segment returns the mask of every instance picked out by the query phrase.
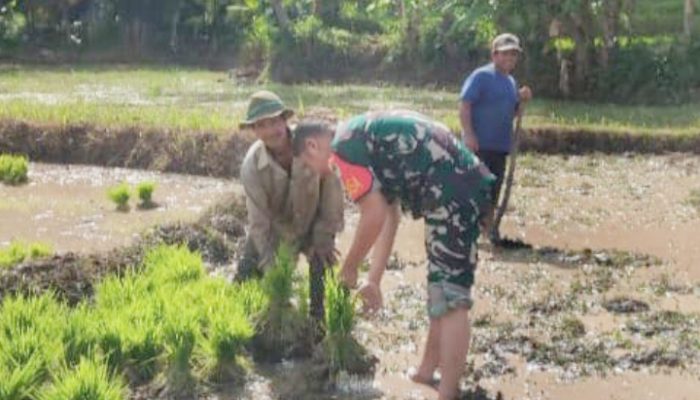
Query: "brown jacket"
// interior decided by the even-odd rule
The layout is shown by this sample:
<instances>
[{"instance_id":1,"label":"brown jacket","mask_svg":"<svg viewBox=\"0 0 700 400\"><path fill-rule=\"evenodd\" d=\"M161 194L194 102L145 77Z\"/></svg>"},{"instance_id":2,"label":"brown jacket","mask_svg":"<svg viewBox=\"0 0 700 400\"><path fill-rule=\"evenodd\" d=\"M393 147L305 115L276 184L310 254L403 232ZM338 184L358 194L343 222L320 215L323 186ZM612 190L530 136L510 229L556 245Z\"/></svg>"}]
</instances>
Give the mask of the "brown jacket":
<instances>
[{"instance_id":1,"label":"brown jacket","mask_svg":"<svg viewBox=\"0 0 700 400\"><path fill-rule=\"evenodd\" d=\"M259 260L258 267L264 269L272 262L277 247L283 242L289 244L295 252L308 252L315 248L333 248L336 233L342 231L344 198L340 181L334 173L322 178L307 167L297 158L292 159L291 178L287 171L277 163L264 146L263 142L258 140L248 150L241 167L241 181L245 189L248 218L247 234L254 244Z\"/></svg>"}]
</instances>

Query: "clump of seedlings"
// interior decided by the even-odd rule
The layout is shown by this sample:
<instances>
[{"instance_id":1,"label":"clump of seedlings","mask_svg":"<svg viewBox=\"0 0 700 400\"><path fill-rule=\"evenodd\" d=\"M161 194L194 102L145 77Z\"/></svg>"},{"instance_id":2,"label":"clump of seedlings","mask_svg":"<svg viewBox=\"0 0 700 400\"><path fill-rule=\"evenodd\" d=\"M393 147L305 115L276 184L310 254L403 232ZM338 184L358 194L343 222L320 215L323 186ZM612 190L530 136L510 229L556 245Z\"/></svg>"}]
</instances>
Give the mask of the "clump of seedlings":
<instances>
[{"instance_id":1,"label":"clump of seedlings","mask_svg":"<svg viewBox=\"0 0 700 400\"><path fill-rule=\"evenodd\" d=\"M41 392L39 398L43 400L82 400L86 399L105 400L121 400L127 397L126 387L120 378L109 373L105 365L99 361L87 359L81 359L80 363L74 368L66 368L61 371L54 380L55 383Z\"/></svg>"},{"instance_id":2,"label":"clump of seedlings","mask_svg":"<svg viewBox=\"0 0 700 400\"><path fill-rule=\"evenodd\" d=\"M0 182L11 185L16 185L27 182L28 178L28 161L25 155L12 155L4 154L0 156Z\"/></svg>"},{"instance_id":3,"label":"clump of seedlings","mask_svg":"<svg viewBox=\"0 0 700 400\"><path fill-rule=\"evenodd\" d=\"M129 210L128 202L131 196L131 192L129 187L126 183L122 183L107 190L107 194L109 199L115 204L118 211L124 212Z\"/></svg>"},{"instance_id":4,"label":"clump of seedlings","mask_svg":"<svg viewBox=\"0 0 700 400\"><path fill-rule=\"evenodd\" d=\"M356 301L350 292L342 283L333 269L326 272L325 300L326 304L325 313L325 335L322 341L316 349L314 356L317 365L321 365L327 378L333 382L341 372L351 375L369 376L373 374L377 360L368 354L365 348L357 342L352 333L355 325L355 317Z\"/></svg>"},{"instance_id":5,"label":"clump of seedlings","mask_svg":"<svg viewBox=\"0 0 700 400\"><path fill-rule=\"evenodd\" d=\"M8 268L28 260L34 260L48 256L53 253L52 247L44 243L36 242L27 244L19 241L12 241L8 247L4 249L0 249L0 268Z\"/></svg>"},{"instance_id":6,"label":"clump of seedlings","mask_svg":"<svg viewBox=\"0 0 700 400\"><path fill-rule=\"evenodd\" d=\"M309 325L306 318L292 302L295 292L295 284L297 280L295 276L296 261L289 246L283 244L278 249L274 263L266 272L261 281L261 286L268 300L266 308L262 313L258 322L257 334L255 340L255 357L270 361L277 361L303 353L310 345Z\"/></svg>"},{"instance_id":7,"label":"clump of seedlings","mask_svg":"<svg viewBox=\"0 0 700 400\"><path fill-rule=\"evenodd\" d=\"M140 201L139 208L144 209L148 209L153 208L157 206L153 201L152 197L155 189L155 183L146 181L139 183L136 187L136 192L138 197Z\"/></svg>"},{"instance_id":8,"label":"clump of seedlings","mask_svg":"<svg viewBox=\"0 0 700 400\"><path fill-rule=\"evenodd\" d=\"M5 297L0 306L0 399L44 398L49 399L101 399L124 398L123 385L113 376L122 376L132 385L153 384L164 388L168 398L194 398L201 383L237 383L246 370L240 366L246 347L254 333L252 319L266 307L267 301L259 282L231 285L220 279L211 278L205 274L201 257L183 247L160 246L145 254L142 268L129 270L121 276L108 277L95 286L94 300L82 302L72 309L63 305L51 294L34 297Z\"/></svg>"}]
</instances>

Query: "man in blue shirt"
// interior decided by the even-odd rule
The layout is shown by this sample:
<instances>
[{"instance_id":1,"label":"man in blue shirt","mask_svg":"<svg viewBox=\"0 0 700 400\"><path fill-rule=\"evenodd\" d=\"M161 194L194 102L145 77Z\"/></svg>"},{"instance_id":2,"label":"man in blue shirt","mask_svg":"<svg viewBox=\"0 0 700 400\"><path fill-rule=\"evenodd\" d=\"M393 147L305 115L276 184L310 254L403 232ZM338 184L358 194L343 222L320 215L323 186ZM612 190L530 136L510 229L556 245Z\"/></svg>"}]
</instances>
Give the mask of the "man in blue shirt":
<instances>
[{"instance_id":1,"label":"man in blue shirt","mask_svg":"<svg viewBox=\"0 0 700 400\"><path fill-rule=\"evenodd\" d=\"M492 203L495 207L498 203L498 198L503 180L506 158L511 149L511 142L513 119L520 110L520 104L529 101L532 96L530 88L525 86L518 90L516 80L510 75L515 68L519 57L522 51L519 40L514 34L504 33L493 39L491 55L492 62L473 71L466 79L461 90L460 119L464 144L478 156L498 179L492 189Z\"/></svg>"}]
</instances>

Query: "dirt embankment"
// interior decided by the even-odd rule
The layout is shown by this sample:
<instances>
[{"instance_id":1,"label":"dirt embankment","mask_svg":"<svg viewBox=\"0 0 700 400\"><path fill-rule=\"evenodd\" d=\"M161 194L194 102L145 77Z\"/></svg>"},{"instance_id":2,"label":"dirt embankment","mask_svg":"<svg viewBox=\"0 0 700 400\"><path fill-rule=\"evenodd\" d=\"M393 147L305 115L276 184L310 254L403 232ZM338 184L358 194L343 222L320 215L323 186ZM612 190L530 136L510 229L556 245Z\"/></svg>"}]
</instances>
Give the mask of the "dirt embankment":
<instances>
[{"instance_id":1,"label":"dirt embankment","mask_svg":"<svg viewBox=\"0 0 700 400\"><path fill-rule=\"evenodd\" d=\"M34 161L58 163L86 164L113 167L123 167L221 177L237 177L242 159L247 148L253 140L252 135L237 132L226 134L170 131L151 128L100 128L89 125L55 126L13 121L0 121L0 153L15 153L24 154ZM644 135L629 133L565 130L550 128L535 128L526 130L521 142L522 150L550 154L580 154L596 152L613 154L618 153L651 153L680 152L700 154L700 135Z\"/></svg>"},{"instance_id":2,"label":"dirt embankment","mask_svg":"<svg viewBox=\"0 0 700 400\"><path fill-rule=\"evenodd\" d=\"M659 154L669 152L676 152L700 154L700 132L694 135L658 135L612 132L548 128L535 128L526 130L521 142L521 150L552 154L581 154L597 152L609 154L626 153L644 153Z\"/></svg>"},{"instance_id":3,"label":"dirt embankment","mask_svg":"<svg viewBox=\"0 0 700 400\"><path fill-rule=\"evenodd\" d=\"M60 126L44 125L13 121L1 121L0 126L0 153L15 153L27 155L31 160L56 163L86 164L113 167L123 167L221 177L238 177L241 162L247 148L252 142L252 136L238 133L224 134L185 132L175 132L166 130L131 128L100 128L88 125Z\"/></svg>"}]
</instances>

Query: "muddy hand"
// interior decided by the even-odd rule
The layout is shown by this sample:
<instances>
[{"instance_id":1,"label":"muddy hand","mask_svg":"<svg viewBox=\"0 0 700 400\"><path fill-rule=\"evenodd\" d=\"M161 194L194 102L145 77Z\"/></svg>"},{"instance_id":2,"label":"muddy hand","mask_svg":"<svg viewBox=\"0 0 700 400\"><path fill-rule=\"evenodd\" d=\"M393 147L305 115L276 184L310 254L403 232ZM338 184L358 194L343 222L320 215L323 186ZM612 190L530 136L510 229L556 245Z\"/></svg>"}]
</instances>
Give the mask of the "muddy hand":
<instances>
[{"instance_id":1,"label":"muddy hand","mask_svg":"<svg viewBox=\"0 0 700 400\"><path fill-rule=\"evenodd\" d=\"M331 248L329 249L318 249L314 251L314 256L323 263L326 267L330 267L336 264L341 253L335 248Z\"/></svg>"},{"instance_id":2,"label":"muddy hand","mask_svg":"<svg viewBox=\"0 0 700 400\"><path fill-rule=\"evenodd\" d=\"M357 284L358 277L358 273L357 268L343 267L340 271L340 278L344 285L349 288L352 289L356 288Z\"/></svg>"},{"instance_id":3,"label":"muddy hand","mask_svg":"<svg viewBox=\"0 0 700 400\"><path fill-rule=\"evenodd\" d=\"M363 313L374 313L380 309L383 305L383 298L380 287L376 283L367 282L359 289L358 293L363 303Z\"/></svg>"}]
</instances>

